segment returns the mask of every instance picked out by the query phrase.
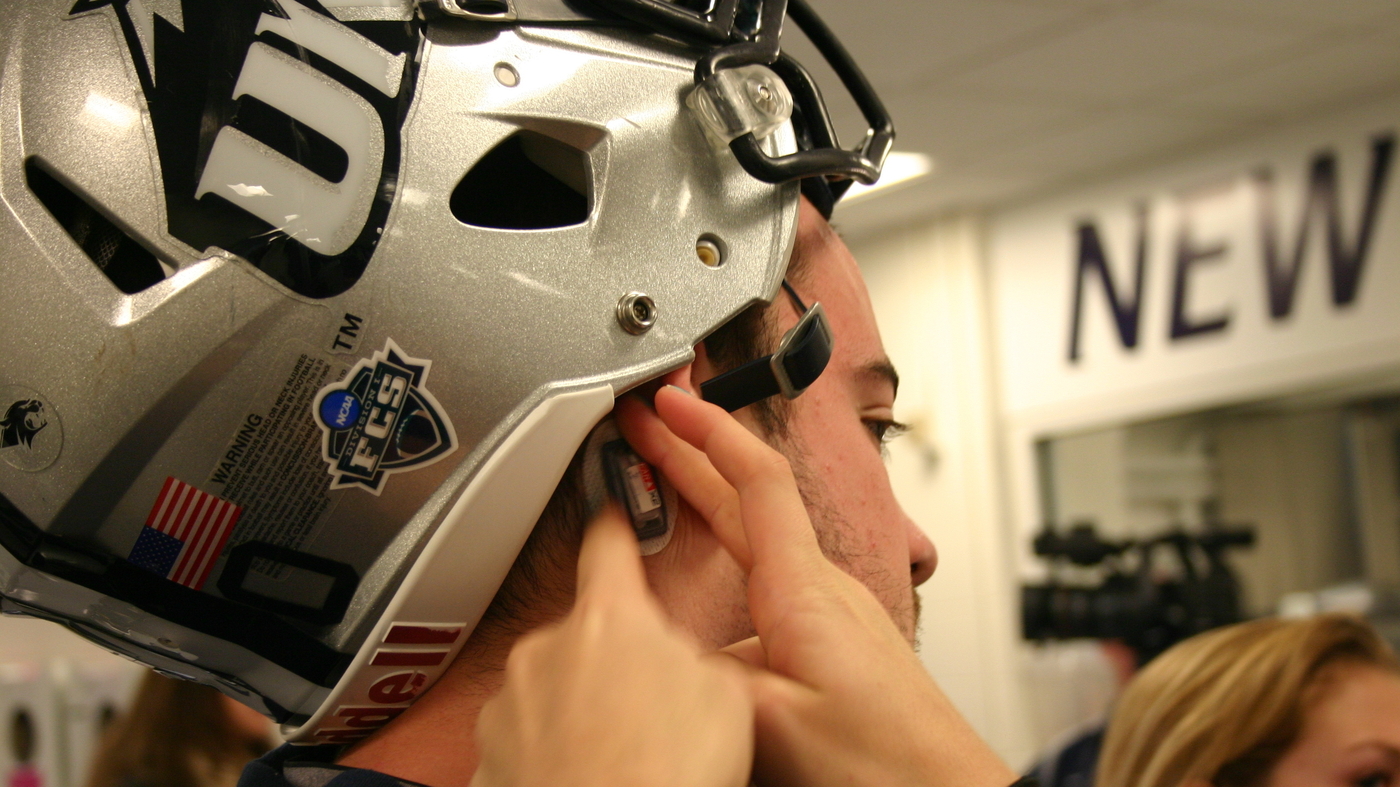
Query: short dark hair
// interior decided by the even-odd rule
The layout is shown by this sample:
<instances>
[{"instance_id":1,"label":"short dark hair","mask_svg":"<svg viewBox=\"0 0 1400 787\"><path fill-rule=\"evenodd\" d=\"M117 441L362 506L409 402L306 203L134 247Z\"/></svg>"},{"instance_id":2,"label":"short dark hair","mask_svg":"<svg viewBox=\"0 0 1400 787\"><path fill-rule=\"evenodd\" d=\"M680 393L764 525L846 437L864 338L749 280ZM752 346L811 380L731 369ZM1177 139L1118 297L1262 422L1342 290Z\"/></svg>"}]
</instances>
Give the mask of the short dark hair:
<instances>
[{"instance_id":1,"label":"short dark hair","mask_svg":"<svg viewBox=\"0 0 1400 787\"><path fill-rule=\"evenodd\" d=\"M504 644L567 610L549 608L550 600L571 601L575 582L575 564L584 529L592 512L587 505L582 473L584 448L580 447L497 593L476 628L467 651ZM707 357L716 371L722 373L775 351L782 334L776 315L776 306L784 296L781 292L772 303L754 303L715 331L703 341ZM789 401L773 396L750 406L756 421L769 439L785 438L791 410ZM787 268L787 280L800 290L814 256L810 245L818 240L799 233ZM819 232L832 232L823 222Z\"/></svg>"}]
</instances>

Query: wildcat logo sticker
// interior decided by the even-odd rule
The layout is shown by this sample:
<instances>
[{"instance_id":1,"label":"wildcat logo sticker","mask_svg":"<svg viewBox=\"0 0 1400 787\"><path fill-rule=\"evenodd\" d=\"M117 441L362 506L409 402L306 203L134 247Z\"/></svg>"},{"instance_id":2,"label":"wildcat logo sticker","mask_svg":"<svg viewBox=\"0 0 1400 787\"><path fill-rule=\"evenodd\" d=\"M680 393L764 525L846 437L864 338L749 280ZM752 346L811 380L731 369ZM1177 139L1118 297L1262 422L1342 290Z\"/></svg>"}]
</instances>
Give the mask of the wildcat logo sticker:
<instances>
[{"instance_id":1,"label":"wildcat logo sticker","mask_svg":"<svg viewBox=\"0 0 1400 787\"><path fill-rule=\"evenodd\" d=\"M0 387L0 460L19 470L33 472L43 470L53 464L61 450L63 442L63 427L56 410L41 394L26 387L8 385Z\"/></svg>"},{"instance_id":2,"label":"wildcat logo sticker","mask_svg":"<svg viewBox=\"0 0 1400 787\"><path fill-rule=\"evenodd\" d=\"M313 416L322 430L322 457L334 479L331 489L358 487L379 496L389 476L427 466L456 451L458 442L450 421L426 386L432 361L410 357L390 339L371 358L359 360L342 381L323 387L312 404Z\"/></svg>"},{"instance_id":3,"label":"wildcat logo sticker","mask_svg":"<svg viewBox=\"0 0 1400 787\"><path fill-rule=\"evenodd\" d=\"M0 449L21 445L32 451L34 437L48 425L45 404L37 398L24 398L11 403L0 418Z\"/></svg>"}]
</instances>

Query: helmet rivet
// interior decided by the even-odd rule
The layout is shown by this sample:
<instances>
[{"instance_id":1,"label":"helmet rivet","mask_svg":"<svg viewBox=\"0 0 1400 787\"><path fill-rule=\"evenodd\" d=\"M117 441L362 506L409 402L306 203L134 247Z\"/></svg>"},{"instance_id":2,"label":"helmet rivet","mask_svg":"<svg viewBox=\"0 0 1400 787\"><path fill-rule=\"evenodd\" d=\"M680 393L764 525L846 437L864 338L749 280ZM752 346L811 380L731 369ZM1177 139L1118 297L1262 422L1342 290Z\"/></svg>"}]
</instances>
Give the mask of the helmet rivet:
<instances>
[{"instance_id":1,"label":"helmet rivet","mask_svg":"<svg viewBox=\"0 0 1400 787\"><path fill-rule=\"evenodd\" d=\"M772 112L776 107L776 97L772 88L767 84L758 80L750 80L749 85L754 102L765 112Z\"/></svg>"},{"instance_id":2,"label":"helmet rivet","mask_svg":"<svg viewBox=\"0 0 1400 787\"><path fill-rule=\"evenodd\" d=\"M653 299L644 293L634 291L626 294L618 302L616 312L617 319L622 328L631 334L639 335L649 330L655 323L657 316L657 309Z\"/></svg>"},{"instance_id":3,"label":"helmet rivet","mask_svg":"<svg viewBox=\"0 0 1400 787\"><path fill-rule=\"evenodd\" d=\"M520 77L518 72L514 67L507 63L502 62L496 64L494 68L494 75L497 81L504 86L509 87L514 87L518 85L520 81Z\"/></svg>"},{"instance_id":4,"label":"helmet rivet","mask_svg":"<svg viewBox=\"0 0 1400 787\"><path fill-rule=\"evenodd\" d=\"M695 250L696 254L700 261L708 267L715 268L720 266L724 260L722 248L718 240L705 236L697 240Z\"/></svg>"}]
</instances>

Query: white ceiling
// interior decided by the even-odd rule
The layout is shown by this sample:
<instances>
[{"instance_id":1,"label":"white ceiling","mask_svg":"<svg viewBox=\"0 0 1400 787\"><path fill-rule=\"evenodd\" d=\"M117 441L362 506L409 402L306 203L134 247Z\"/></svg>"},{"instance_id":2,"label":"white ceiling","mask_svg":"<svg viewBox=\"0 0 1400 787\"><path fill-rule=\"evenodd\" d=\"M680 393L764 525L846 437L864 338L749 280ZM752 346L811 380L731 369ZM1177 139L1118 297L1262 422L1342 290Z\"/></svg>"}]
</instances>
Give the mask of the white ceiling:
<instances>
[{"instance_id":1,"label":"white ceiling","mask_svg":"<svg viewBox=\"0 0 1400 787\"><path fill-rule=\"evenodd\" d=\"M925 152L936 158L936 174L922 181L838 210L837 221L849 235L952 209L995 205L1026 198L1055 187L1188 150L1325 109L1400 90L1400 0L880 0L809 0L850 50L893 114L898 131L896 149ZM826 87L840 128L854 128L855 108L840 105L841 91ZM810 68L816 58L795 41L787 45Z\"/></svg>"}]
</instances>

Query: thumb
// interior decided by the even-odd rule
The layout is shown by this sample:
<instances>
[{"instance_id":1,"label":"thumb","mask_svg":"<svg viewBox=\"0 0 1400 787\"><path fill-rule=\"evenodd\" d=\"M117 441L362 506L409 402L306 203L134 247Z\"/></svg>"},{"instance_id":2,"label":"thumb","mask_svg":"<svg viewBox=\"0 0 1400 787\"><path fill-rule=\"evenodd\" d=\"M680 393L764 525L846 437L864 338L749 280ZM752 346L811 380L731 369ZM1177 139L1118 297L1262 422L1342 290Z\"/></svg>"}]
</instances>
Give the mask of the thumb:
<instances>
[{"instance_id":1,"label":"thumb","mask_svg":"<svg viewBox=\"0 0 1400 787\"><path fill-rule=\"evenodd\" d=\"M635 535L630 525L618 506L610 501L594 518L586 530L579 557L577 572L577 598L614 594L649 594L649 590Z\"/></svg>"}]
</instances>

